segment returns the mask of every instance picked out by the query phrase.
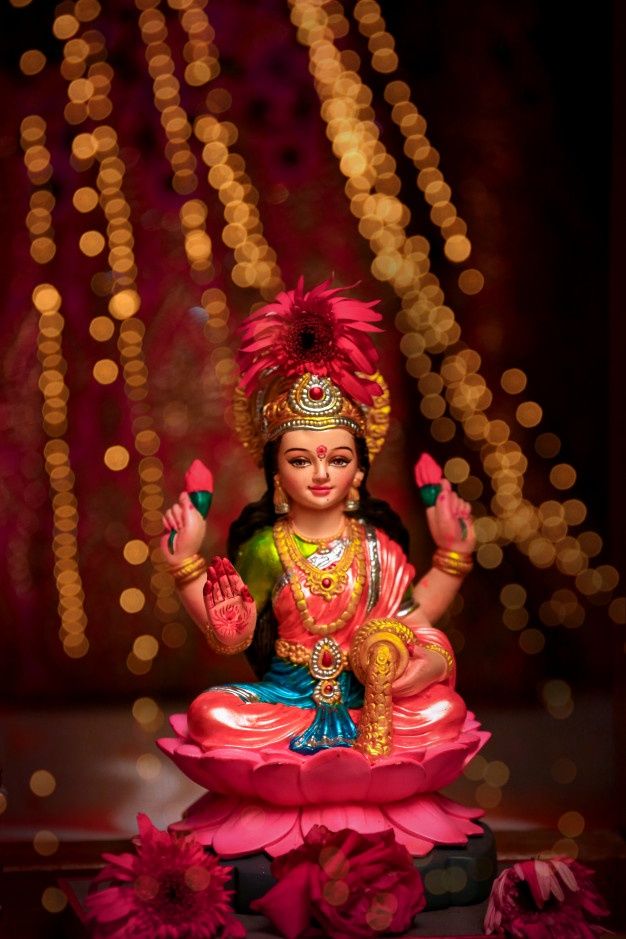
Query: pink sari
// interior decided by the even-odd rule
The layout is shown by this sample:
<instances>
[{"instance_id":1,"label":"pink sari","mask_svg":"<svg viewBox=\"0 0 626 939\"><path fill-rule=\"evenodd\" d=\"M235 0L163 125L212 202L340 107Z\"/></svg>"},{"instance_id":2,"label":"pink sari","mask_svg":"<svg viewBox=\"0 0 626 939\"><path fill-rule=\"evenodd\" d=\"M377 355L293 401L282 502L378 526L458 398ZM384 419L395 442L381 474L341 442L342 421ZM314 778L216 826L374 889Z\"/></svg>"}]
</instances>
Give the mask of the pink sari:
<instances>
[{"instance_id":1,"label":"pink sari","mask_svg":"<svg viewBox=\"0 0 626 939\"><path fill-rule=\"evenodd\" d=\"M279 745L288 746L290 740L304 732L311 723L311 708L254 700L254 684L218 687L201 695L192 703L188 713L189 734L205 749L231 747L256 749ZM361 625L372 619L396 617L415 574L399 546L382 531L369 529L365 584L351 620L332 636L342 649L349 650L352 638ZM413 751L456 738L462 730L466 714L465 704L454 690L455 670L443 680L436 682L417 694L395 699L393 707L393 751ZM308 632L304 627L287 579L284 575L274 588L273 609L277 620L279 638L311 648L319 637ZM354 589L357 567L356 558L348 573L348 581L344 590L328 601L310 592L302 582L308 610L317 623L330 623L346 609ZM435 643L453 654L446 636L431 625L410 625L419 643ZM359 721L360 709L349 711L356 725Z\"/></svg>"}]
</instances>

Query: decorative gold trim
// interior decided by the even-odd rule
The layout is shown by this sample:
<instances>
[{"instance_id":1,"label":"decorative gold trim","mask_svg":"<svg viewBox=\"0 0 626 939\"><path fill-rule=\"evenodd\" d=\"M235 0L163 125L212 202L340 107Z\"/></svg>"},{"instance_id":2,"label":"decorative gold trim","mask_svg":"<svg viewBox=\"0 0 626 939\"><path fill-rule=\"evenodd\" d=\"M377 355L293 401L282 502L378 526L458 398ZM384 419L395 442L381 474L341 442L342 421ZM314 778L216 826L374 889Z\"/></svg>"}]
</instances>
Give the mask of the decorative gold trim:
<instances>
[{"instance_id":1,"label":"decorative gold trim","mask_svg":"<svg viewBox=\"0 0 626 939\"><path fill-rule=\"evenodd\" d=\"M242 444L257 463L261 464L264 445L269 439L276 439L288 430L301 429L317 430L345 427L355 435L364 437L371 461L379 453L385 441L390 422L390 399L388 386L380 373L376 372L371 376L364 376L378 384L383 391L375 397L371 406L358 405L345 395L327 378L320 378L307 373L292 381L269 373L263 387L248 397L240 386L235 387L232 401L234 428ZM317 408L304 402L303 392L311 383L313 378L325 392Z\"/></svg>"},{"instance_id":2,"label":"decorative gold trim","mask_svg":"<svg viewBox=\"0 0 626 939\"><path fill-rule=\"evenodd\" d=\"M286 640L278 639L275 644L275 650L278 657L288 661L295 665L310 666L311 654L313 650L299 643L290 642ZM350 670L349 656L347 651L341 649L341 671Z\"/></svg>"}]
</instances>

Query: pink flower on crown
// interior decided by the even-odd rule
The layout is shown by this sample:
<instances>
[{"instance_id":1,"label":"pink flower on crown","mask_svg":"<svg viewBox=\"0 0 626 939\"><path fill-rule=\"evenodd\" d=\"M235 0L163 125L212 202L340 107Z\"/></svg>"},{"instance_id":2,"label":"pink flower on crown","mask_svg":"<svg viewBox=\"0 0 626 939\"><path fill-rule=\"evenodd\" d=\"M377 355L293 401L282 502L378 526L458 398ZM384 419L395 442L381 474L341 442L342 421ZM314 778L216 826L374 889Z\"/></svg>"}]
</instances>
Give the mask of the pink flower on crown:
<instances>
[{"instance_id":1,"label":"pink flower on crown","mask_svg":"<svg viewBox=\"0 0 626 939\"><path fill-rule=\"evenodd\" d=\"M138 818L137 854L102 855L107 864L94 880L94 887L106 881L111 885L88 894L86 919L92 928L93 939L239 939L246 934L243 926L234 916L230 903L231 891L224 887L230 876L230 868L220 865L216 857L208 854L193 836L174 836L156 829L146 815L140 814Z\"/></svg>"},{"instance_id":2,"label":"pink flower on crown","mask_svg":"<svg viewBox=\"0 0 626 939\"><path fill-rule=\"evenodd\" d=\"M378 384L366 378L376 370L378 355L368 333L383 331L373 324L383 318L373 308L378 301L363 302L350 297L337 296L344 288L330 288L330 279L305 292L302 277L295 290L280 293L273 302L264 306L248 316L240 328L243 342L238 355L242 386L247 395L251 393L262 371L275 367L281 375L296 377L307 372L324 377L330 377L341 390L356 401L369 406L381 390Z\"/></svg>"}]
</instances>

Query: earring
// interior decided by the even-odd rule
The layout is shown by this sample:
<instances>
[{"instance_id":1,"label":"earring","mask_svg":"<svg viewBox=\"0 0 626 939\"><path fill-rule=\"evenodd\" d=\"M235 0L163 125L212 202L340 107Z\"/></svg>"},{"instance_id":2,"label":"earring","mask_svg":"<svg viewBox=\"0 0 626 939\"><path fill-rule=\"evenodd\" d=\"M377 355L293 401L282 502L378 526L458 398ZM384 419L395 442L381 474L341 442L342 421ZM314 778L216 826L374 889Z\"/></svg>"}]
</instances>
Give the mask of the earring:
<instances>
[{"instance_id":1,"label":"earring","mask_svg":"<svg viewBox=\"0 0 626 939\"><path fill-rule=\"evenodd\" d=\"M286 515L289 511L289 503L278 478L274 479L274 487L273 504L274 510L277 515Z\"/></svg>"},{"instance_id":2,"label":"earring","mask_svg":"<svg viewBox=\"0 0 626 939\"><path fill-rule=\"evenodd\" d=\"M360 507L360 498L358 488L353 485L350 488L345 505L345 511L351 512L357 511Z\"/></svg>"}]
</instances>

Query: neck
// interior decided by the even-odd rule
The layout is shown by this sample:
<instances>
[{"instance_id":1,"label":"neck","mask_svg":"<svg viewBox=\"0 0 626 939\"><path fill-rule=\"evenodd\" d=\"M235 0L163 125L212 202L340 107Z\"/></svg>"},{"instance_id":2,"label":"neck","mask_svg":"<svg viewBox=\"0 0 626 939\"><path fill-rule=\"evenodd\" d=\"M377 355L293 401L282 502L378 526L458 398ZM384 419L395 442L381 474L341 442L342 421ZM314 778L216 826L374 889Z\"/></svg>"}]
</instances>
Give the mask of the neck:
<instances>
[{"instance_id":1,"label":"neck","mask_svg":"<svg viewBox=\"0 0 626 939\"><path fill-rule=\"evenodd\" d=\"M290 514L291 521L299 534L307 540L315 542L330 538L337 535L345 521L342 505L323 511L293 505Z\"/></svg>"}]
</instances>

